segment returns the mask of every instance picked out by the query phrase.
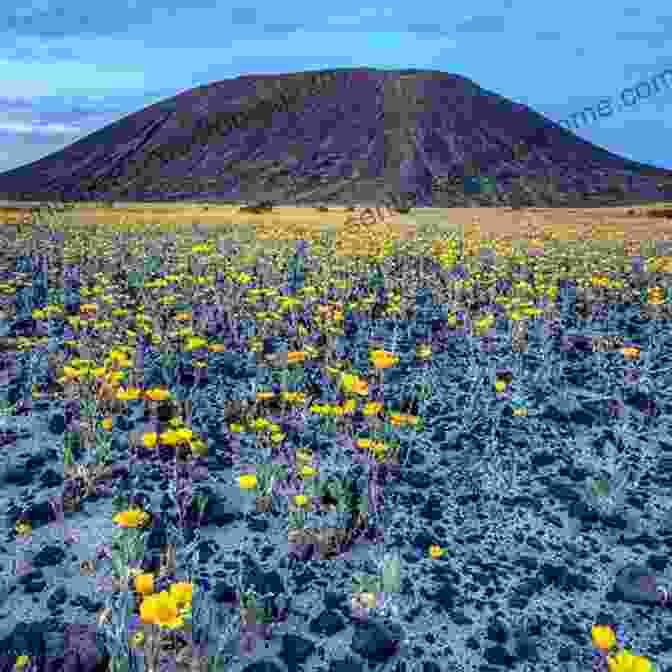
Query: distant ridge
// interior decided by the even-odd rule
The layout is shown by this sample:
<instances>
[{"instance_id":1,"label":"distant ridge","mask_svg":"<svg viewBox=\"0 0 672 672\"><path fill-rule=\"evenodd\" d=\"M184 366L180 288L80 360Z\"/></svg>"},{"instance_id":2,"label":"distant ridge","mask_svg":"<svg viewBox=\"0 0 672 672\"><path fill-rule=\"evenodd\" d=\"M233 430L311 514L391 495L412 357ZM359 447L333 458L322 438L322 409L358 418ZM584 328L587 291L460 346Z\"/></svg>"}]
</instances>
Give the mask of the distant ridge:
<instances>
[{"instance_id":1,"label":"distant ridge","mask_svg":"<svg viewBox=\"0 0 672 672\"><path fill-rule=\"evenodd\" d=\"M500 205L505 204L552 206L628 203L663 199L660 183L672 181L672 171L627 160L582 139L527 107L484 89L466 77L434 70L386 70L358 67L269 75L246 75L193 88L135 112L38 161L0 174L0 199L16 201L271 200L278 204L341 203L381 203L394 194L420 206Z\"/></svg>"}]
</instances>

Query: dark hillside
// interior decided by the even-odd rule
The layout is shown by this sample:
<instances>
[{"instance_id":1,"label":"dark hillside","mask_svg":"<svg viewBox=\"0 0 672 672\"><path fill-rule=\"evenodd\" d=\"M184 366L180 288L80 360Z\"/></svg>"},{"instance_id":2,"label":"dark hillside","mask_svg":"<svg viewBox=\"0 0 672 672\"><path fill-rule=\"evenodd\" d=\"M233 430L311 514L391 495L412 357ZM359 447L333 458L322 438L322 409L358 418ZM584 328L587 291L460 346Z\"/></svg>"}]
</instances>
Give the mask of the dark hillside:
<instances>
[{"instance_id":1,"label":"dark hillside","mask_svg":"<svg viewBox=\"0 0 672 672\"><path fill-rule=\"evenodd\" d=\"M462 76L427 70L386 71L367 68L341 69L265 76L253 75L218 82L192 89L133 113L49 156L0 175L0 200L270 200L277 203L380 202L390 193L407 194L417 205L514 204L542 205L611 204L661 199L660 181L672 179L672 172L629 161L583 140L527 107L485 90ZM479 188L479 177L491 178L492 190Z\"/></svg>"}]
</instances>

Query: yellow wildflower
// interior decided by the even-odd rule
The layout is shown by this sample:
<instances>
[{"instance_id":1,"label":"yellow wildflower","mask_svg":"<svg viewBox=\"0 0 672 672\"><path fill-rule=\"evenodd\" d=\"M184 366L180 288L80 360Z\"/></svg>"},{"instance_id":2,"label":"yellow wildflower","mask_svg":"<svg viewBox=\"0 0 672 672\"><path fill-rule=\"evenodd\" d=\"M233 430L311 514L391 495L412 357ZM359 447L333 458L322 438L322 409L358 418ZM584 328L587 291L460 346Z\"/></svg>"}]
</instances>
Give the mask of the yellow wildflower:
<instances>
[{"instance_id":1,"label":"yellow wildflower","mask_svg":"<svg viewBox=\"0 0 672 672\"><path fill-rule=\"evenodd\" d=\"M169 430L160 434L159 439L160 443L167 446L174 446L178 445L181 441L180 435L177 431L173 430Z\"/></svg>"},{"instance_id":2,"label":"yellow wildflower","mask_svg":"<svg viewBox=\"0 0 672 672\"><path fill-rule=\"evenodd\" d=\"M192 430L185 428L181 428L177 430L176 429L175 433L181 441L187 442L191 441L194 435Z\"/></svg>"},{"instance_id":3,"label":"yellow wildflower","mask_svg":"<svg viewBox=\"0 0 672 672\"><path fill-rule=\"evenodd\" d=\"M295 495L294 498L294 502L296 506L300 507L304 507L308 504L308 499L306 495L299 494L301 495Z\"/></svg>"},{"instance_id":4,"label":"yellow wildflower","mask_svg":"<svg viewBox=\"0 0 672 672\"><path fill-rule=\"evenodd\" d=\"M202 347L207 346L207 340L199 337L190 337L187 342L184 349L188 352L198 349Z\"/></svg>"},{"instance_id":5,"label":"yellow wildflower","mask_svg":"<svg viewBox=\"0 0 672 672\"><path fill-rule=\"evenodd\" d=\"M30 522L22 521L17 521L15 528L16 534L23 537L28 536L32 533L32 527Z\"/></svg>"},{"instance_id":6,"label":"yellow wildflower","mask_svg":"<svg viewBox=\"0 0 672 672\"><path fill-rule=\"evenodd\" d=\"M296 453L296 459L297 463L308 464L312 462L313 456L311 451L307 449L299 449Z\"/></svg>"},{"instance_id":7,"label":"yellow wildflower","mask_svg":"<svg viewBox=\"0 0 672 672\"><path fill-rule=\"evenodd\" d=\"M389 368L398 363L399 357L390 352L383 350L374 350L369 354L375 368L380 370Z\"/></svg>"},{"instance_id":8,"label":"yellow wildflower","mask_svg":"<svg viewBox=\"0 0 672 672\"><path fill-rule=\"evenodd\" d=\"M364 416L370 416L379 414L383 408L383 404L379 402L369 402L365 404L362 412Z\"/></svg>"},{"instance_id":9,"label":"yellow wildflower","mask_svg":"<svg viewBox=\"0 0 672 672\"><path fill-rule=\"evenodd\" d=\"M609 672L651 672L653 668L652 663L645 657L634 655L627 649L608 657L607 661Z\"/></svg>"},{"instance_id":10,"label":"yellow wildflower","mask_svg":"<svg viewBox=\"0 0 672 672\"><path fill-rule=\"evenodd\" d=\"M606 625L596 625L591 628L591 636L593 647L605 652L610 651L616 644L616 636L612 628Z\"/></svg>"},{"instance_id":11,"label":"yellow wildflower","mask_svg":"<svg viewBox=\"0 0 672 672\"><path fill-rule=\"evenodd\" d=\"M413 425L417 425L420 419L416 416L405 414L390 414L390 420L393 425L398 426L409 424Z\"/></svg>"},{"instance_id":12,"label":"yellow wildflower","mask_svg":"<svg viewBox=\"0 0 672 672\"><path fill-rule=\"evenodd\" d=\"M431 358L432 354L432 348L428 344L423 346L418 346L416 349L416 357L419 359L427 359Z\"/></svg>"},{"instance_id":13,"label":"yellow wildflower","mask_svg":"<svg viewBox=\"0 0 672 672\"><path fill-rule=\"evenodd\" d=\"M80 373L78 369L72 367L64 366L63 369L64 377L67 379L75 380L80 377Z\"/></svg>"},{"instance_id":14,"label":"yellow wildflower","mask_svg":"<svg viewBox=\"0 0 672 672\"><path fill-rule=\"evenodd\" d=\"M282 395L283 399L291 403L304 403L306 398L304 393L294 392L290 393L285 391Z\"/></svg>"},{"instance_id":15,"label":"yellow wildflower","mask_svg":"<svg viewBox=\"0 0 672 672\"><path fill-rule=\"evenodd\" d=\"M113 519L113 522L123 528L137 528L142 527L148 523L150 518L149 514L139 509L128 509L130 510L123 511L115 515Z\"/></svg>"},{"instance_id":16,"label":"yellow wildflower","mask_svg":"<svg viewBox=\"0 0 672 672\"><path fill-rule=\"evenodd\" d=\"M288 364L293 364L303 362L306 358L306 351L291 351L287 353L287 358Z\"/></svg>"},{"instance_id":17,"label":"yellow wildflower","mask_svg":"<svg viewBox=\"0 0 672 672\"><path fill-rule=\"evenodd\" d=\"M153 432L143 434L142 439L142 444L147 448L152 449L156 447L158 439L157 433Z\"/></svg>"},{"instance_id":18,"label":"yellow wildflower","mask_svg":"<svg viewBox=\"0 0 672 672\"><path fill-rule=\"evenodd\" d=\"M169 593L177 603L178 607L192 604L193 594L193 584L189 582L178 582L170 585Z\"/></svg>"},{"instance_id":19,"label":"yellow wildflower","mask_svg":"<svg viewBox=\"0 0 672 672\"><path fill-rule=\"evenodd\" d=\"M431 545L429 551L430 557L434 559L441 558L446 552L446 550L437 545Z\"/></svg>"},{"instance_id":20,"label":"yellow wildflower","mask_svg":"<svg viewBox=\"0 0 672 672\"><path fill-rule=\"evenodd\" d=\"M17 672L25 669L29 665L30 661L30 657L26 655L22 654L22 655L17 656L13 669Z\"/></svg>"},{"instance_id":21,"label":"yellow wildflower","mask_svg":"<svg viewBox=\"0 0 672 672\"><path fill-rule=\"evenodd\" d=\"M258 431L264 430L270 426L270 421L264 418L256 418L253 424L253 428Z\"/></svg>"},{"instance_id":22,"label":"yellow wildflower","mask_svg":"<svg viewBox=\"0 0 672 672\"><path fill-rule=\"evenodd\" d=\"M123 388L117 391L116 398L121 401L134 400L139 400L142 391L138 388L130 387L124 390Z\"/></svg>"},{"instance_id":23,"label":"yellow wildflower","mask_svg":"<svg viewBox=\"0 0 672 672\"><path fill-rule=\"evenodd\" d=\"M145 391L144 395L146 399L154 401L164 401L170 397L170 391L165 388L152 388Z\"/></svg>"},{"instance_id":24,"label":"yellow wildflower","mask_svg":"<svg viewBox=\"0 0 672 672\"><path fill-rule=\"evenodd\" d=\"M142 622L148 624L154 624L158 625L162 628L175 629L184 625L184 619L179 615L177 603L169 594L164 592L157 595L152 595L146 598L142 603L140 607L140 617Z\"/></svg>"},{"instance_id":25,"label":"yellow wildflower","mask_svg":"<svg viewBox=\"0 0 672 672\"><path fill-rule=\"evenodd\" d=\"M143 630L137 630L133 635L129 641L131 648L138 648L143 646L145 642L145 636Z\"/></svg>"},{"instance_id":26,"label":"yellow wildflower","mask_svg":"<svg viewBox=\"0 0 672 672\"><path fill-rule=\"evenodd\" d=\"M353 392L360 395L365 396L368 394L369 390L367 382L357 376L350 374L342 374L341 378L341 382L346 391Z\"/></svg>"},{"instance_id":27,"label":"yellow wildflower","mask_svg":"<svg viewBox=\"0 0 672 672\"><path fill-rule=\"evenodd\" d=\"M204 456L208 454L208 449L207 445L204 441L200 440L195 440L190 443L191 453L196 456Z\"/></svg>"},{"instance_id":28,"label":"yellow wildflower","mask_svg":"<svg viewBox=\"0 0 672 672\"><path fill-rule=\"evenodd\" d=\"M623 355L625 359L630 360L638 360L640 355L640 349L635 346L627 346L620 349L621 354Z\"/></svg>"},{"instance_id":29,"label":"yellow wildflower","mask_svg":"<svg viewBox=\"0 0 672 672\"><path fill-rule=\"evenodd\" d=\"M308 466L302 466L299 472L299 478L311 478L318 474L318 470L312 467Z\"/></svg>"},{"instance_id":30,"label":"yellow wildflower","mask_svg":"<svg viewBox=\"0 0 672 672\"><path fill-rule=\"evenodd\" d=\"M252 474L238 476L239 484L240 489L245 490L251 490L256 489L257 485L257 480L256 475Z\"/></svg>"},{"instance_id":31,"label":"yellow wildflower","mask_svg":"<svg viewBox=\"0 0 672 672\"><path fill-rule=\"evenodd\" d=\"M154 593L154 575L151 573L144 573L136 576L134 581L135 591L143 595L148 595Z\"/></svg>"}]
</instances>

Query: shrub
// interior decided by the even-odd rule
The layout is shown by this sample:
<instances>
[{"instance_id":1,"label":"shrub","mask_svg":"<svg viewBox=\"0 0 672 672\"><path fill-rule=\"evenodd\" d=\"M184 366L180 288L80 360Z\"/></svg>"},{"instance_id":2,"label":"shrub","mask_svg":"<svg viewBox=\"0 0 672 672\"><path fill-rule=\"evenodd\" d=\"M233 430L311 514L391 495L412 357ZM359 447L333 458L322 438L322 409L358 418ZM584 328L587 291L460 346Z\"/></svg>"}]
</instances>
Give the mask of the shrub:
<instances>
[{"instance_id":1,"label":"shrub","mask_svg":"<svg viewBox=\"0 0 672 672\"><path fill-rule=\"evenodd\" d=\"M274 203L269 200L263 200L251 205L242 206L240 209L241 212L250 212L256 214L263 212L271 211L274 207Z\"/></svg>"}]
</instances>

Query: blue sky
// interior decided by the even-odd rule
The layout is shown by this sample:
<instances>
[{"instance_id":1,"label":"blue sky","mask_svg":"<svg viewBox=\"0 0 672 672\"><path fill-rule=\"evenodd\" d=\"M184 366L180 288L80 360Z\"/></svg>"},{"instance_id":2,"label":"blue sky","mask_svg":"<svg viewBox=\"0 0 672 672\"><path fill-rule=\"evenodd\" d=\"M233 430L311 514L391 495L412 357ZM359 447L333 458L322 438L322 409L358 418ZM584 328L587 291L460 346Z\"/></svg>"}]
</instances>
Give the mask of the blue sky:
<instances>
[{"instance_id":1,"label":"blue sky","mask_svg":"<svg viewBox=\"0 0 672 672\"><path fill-rule=\"evenodd\" d=\"M589 3L572 0L550 4L519 0L482 0L478 3L395 2L369 7L366 0L342 0L337 3L223 3L216 0L192 0L184 4L174 0L116 0L100 3L78 0L3 0L0 11L0 172L40 159L131 113L193 87L244 74L270 74L339 67L430 68L466 76L484 88L527 105L558 123L589 106L596 110L600 99L612 98L611 114L574 125L576 134L624 157L672 169L672 58L665 44L672 44L672 7L660 0L649 0L641 11L634 2ZM638 92L622 93L639 84Z\"/></svg>"}]
</instances>

